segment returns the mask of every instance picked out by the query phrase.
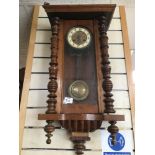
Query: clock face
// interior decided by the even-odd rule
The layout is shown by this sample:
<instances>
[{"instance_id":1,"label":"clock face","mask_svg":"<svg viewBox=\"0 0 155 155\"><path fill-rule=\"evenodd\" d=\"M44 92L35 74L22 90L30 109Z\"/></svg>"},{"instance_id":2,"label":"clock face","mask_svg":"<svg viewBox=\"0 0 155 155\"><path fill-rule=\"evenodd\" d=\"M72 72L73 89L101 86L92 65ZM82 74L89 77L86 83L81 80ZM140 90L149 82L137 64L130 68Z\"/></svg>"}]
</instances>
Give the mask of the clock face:
<instances>
[{"instance_id":1,"label":"clock face","mask_svg":"<svg viewBox=\"0 0 155 155\"><path fill-rule=\"evenodd\" d=\"M86 82L81 80L77 80L73 82L69 87L69 88L68 92L71 97L75 100L77 101L81 101L87 98L89 94L89 88Z\"/></svg>"},{"instance_id":2,"label":"clock face","mask_svg":"<svg viewBox=\"0 0 155 155\"><path fill-rule=\"evenodd\" d=\"M91 40L91 36L89 31L88 30L88 29L81 27L72 27L74 28L70 29L67 35L67 40L70 46L74 47L72 48L82 49L88 46Z\"/></svg>"}]
</instances>

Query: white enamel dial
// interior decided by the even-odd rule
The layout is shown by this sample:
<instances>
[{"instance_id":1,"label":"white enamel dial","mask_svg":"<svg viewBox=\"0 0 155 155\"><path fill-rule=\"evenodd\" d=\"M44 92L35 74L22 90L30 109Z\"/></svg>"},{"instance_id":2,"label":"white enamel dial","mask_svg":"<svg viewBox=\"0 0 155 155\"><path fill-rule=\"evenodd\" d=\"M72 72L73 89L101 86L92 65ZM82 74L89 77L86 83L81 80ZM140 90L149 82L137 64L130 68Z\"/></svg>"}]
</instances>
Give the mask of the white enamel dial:
<instances>
[{"instance_id":1,"label":"white enamel dial","mask_svg":"<svg viewBox=\"0 0 155 155\"><path fill-rule=\"evenodd\" d=\"M89 31L85 28L81 27L72 27L74 28L70 29L67 35L67 40L70 45L71 46L78 49L84 48L88 46L91 40L91 36Z\"/></svg>"}]
</instances>

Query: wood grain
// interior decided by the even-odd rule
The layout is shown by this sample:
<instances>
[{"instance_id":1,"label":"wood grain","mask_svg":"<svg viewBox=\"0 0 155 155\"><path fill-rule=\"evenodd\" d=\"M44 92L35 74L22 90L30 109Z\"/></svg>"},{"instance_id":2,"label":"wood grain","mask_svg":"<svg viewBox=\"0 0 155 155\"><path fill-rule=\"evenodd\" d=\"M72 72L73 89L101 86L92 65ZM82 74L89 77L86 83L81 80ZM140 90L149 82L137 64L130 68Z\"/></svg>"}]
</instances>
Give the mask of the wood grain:
<instances>
[{"instance_id":1,"label":"wood grain","mask_svg":"<svg viewBox=\"0 0 155 155\"><path fill-rule=\"evenodd\" d=\"M45 11L42 6L40 6L39 17L47 17L47 15ZM115 12L114 10L113 18L119 18L120 16L119 11L119 7L116 7Z\"/></svg>"},{"instance_id":2,"label":"wood grain","mask_svg":"<svg viewBox=\"0 0 155 155\"><path fill-rule=\"evenodd\" d=\"M39 18L38 21L37 29L44 30L49 30L49 32L51 28L50 23L48 19L49 18ZM111 22L109 29L110 30L121 30L121 26L120 19L113 19Z\"/></svg>"},{"instance_id":3,"label":"wood grain","mask_svg":"<svg viewBox=\"0 0 155 155\"><path fill-rule=\"evenodd\" d=\"M122 34L124 45L124 51L126 63L127 76L127 80L129 89L129 96L131 109L132 115L133 128L135 128L135 122L134 124L135 116L135 94L134 90L135 90L133 81L132 76L132 67L131 54L129 44L129 40L127 27L126 16L125 11L125 7L123 6L121 6L119 7L121 19L122 30Z\"/></svg>"},{"instance_id":4,"label":"wood grain","mask_svg":"<svg viewBox=\"0 0 155 155\"><path fill-rule=\"evenodd\" d=\"M66 4L62 5L45 5L43 6L45 9L47 13L52 12L55 16L55 13L58 13L56 12L60 13L62 12L63 14L72 13L72 14L76 12L77 13L81 13L81 11L84 15L85 12L91 13L94 13L95 14L99 12L100 14L100 12L113 13L114 9L115 11L116 4L77 4L79 5L75 4L69 5L70 4Z\"/></svg>"},{"instance_id":5,"label":"wood grain","mask_svg":"<svg viewBox=\"0 0 155 155\"><path fill-rule=\"evenodd\" d=\"M99 43L98 39L99 41L98 30L98 23L95 19L94 22L94 37L95 41L96 55L96 65L97 63L96 68L97 74L98 90L98 101L99 105L98 103L99 108L99 112L102 113L104 112L105 107L105 103L103 101L104 99L102 85L102 79L103 81L102 76L102 71L101 67L102 69L101 65L102 67L101 62L102 62L101 57L100 47Z\"/></svg>"},{"instance_id":6,"label":"wood grain","mask_svg":"<svg viewBox=\"0 0 155 155\"><path fill-rule=\"evenodd\" d=\"M32 22L31 30L29 43L28 52L26 64L26 67L24 81L22 94L21 98L20 109L20 113L19 117L20 121L19 130L20 130L19 135L19 148L20 150L18 151L21 151L22 144L23 138L23 133L25 121L26 113L26 108L28 101L29 85L30 87L31 74L32 62L34 51L34 46L36 34L37 21L38 17L37 19L39 12L39 6L35 6L34 9L33 15Z\"/></svg>"},{"instance_id":7,"label":"wood grain","mask_svg":"<svg viewBox=\"0 0 155 155\"><path fill-rule=\"evenodd\" d=\"M115 114L117 115L113 114L115 115L109 114L111 115L96 114L97 113L93 114L89 113L84 114L86 113L81 113L80 115L77 113L65 113L63 114L39 114L38 117L39 120L51 120L58 121L56 120L65 121L80 121L84 123L84 121L95 121L95 123L97 123L96 121L124 121L124 115L119 115Z\"/></svg>"},{"instance_id":8,"label":"wood grain","mask_svg":"<svg viewBox=\"0 0 155 155\"><path fill-rule=\"evenodd\" d=\"M38 108L34 109L27 109L26 117L25 126L28 127L45 127L43 126L47 123L45 121L41 121L37 119L37 117L39 113L44 114L46 110L46 108L41 108L37 109ZM120 128L126 130L124 129L128 129L132 128L131 119L131 117L130 110L126 109L116 109L116 114L125 115L125 121L118 121L117 126ZM109 125L109 123L107 122L103 122L102 124L102 128L107 128ZM56 126L56 127L60 127L57 123Z\"/></svg>"}]
</instances>

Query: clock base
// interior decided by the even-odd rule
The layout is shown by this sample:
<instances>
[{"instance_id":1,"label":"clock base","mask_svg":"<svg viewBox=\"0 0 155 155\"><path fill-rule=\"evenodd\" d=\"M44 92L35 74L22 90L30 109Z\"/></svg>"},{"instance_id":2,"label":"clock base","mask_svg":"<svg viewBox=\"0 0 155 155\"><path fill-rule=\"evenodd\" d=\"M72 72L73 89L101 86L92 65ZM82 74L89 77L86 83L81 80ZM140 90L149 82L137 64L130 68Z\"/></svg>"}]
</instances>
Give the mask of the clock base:
<instances>
[{"instance_id":1,"label":"clock base","mask_svg":"<svg viewBox=\"0 0 155 155\"><path fill-rule=\"evenodd\" d=\"M90 140L90 138L88 134L90 132L92 132L100 128L102 123L102 121L108 121L110 124L109 128L108 126L108 130L111 134L112 142L113 145L115 145L116 139L116 135L118 131L118 127L114 124L116 124L116 121L124 121L124 115L119 115L101 114L59 114L39 114L38 117L39 120L54 121L58 121L61 125L64 128L68 130L71 134L70 140L74 143L74 148L77 155L82 155L84 150L86 149L84 143L85 145L85 142ZM49 130L46 130L48 139L46 140L50 141L51 134L54 130L53 129L53 125L49 126L48 127ZM52 127L52 131L51 129Z\"/></svg>"}]
</instances>

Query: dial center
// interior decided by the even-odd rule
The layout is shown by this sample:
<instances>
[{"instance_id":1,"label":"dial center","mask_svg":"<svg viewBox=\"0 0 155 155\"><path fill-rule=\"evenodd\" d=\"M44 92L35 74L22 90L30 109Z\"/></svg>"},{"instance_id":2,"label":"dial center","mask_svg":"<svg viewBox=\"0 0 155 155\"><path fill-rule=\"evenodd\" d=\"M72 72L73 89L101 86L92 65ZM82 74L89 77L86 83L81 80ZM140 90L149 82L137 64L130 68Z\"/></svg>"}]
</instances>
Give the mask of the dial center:
<instances>
[{"instance_id":1,"label":"dial center","mask_svg":"<svg viewBox=\"0 0 155 155\"><path fill-rule=\"evenodd\" d=\"M80 31L75 32L72 36L72 39L74 43L78 45L82 44L87 40L87 36L84 32Z\"/></svg>"}]
</instances>

